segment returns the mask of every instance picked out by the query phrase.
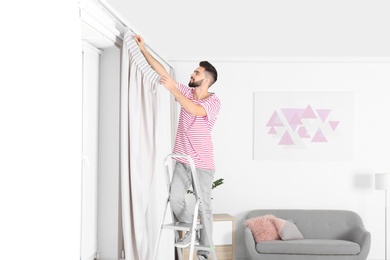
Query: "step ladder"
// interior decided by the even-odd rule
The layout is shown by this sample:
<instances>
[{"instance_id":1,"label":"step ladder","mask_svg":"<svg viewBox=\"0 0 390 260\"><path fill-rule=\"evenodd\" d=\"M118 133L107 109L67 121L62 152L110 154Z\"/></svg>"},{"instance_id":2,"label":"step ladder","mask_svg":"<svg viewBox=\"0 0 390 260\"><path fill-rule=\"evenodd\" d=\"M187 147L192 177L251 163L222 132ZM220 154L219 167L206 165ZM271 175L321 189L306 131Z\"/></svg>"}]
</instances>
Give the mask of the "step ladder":
<instances>
[{"instance_id":1,"label":"step ladder","mask_svg":"<svg viewBox=\"0 0 390 260\"><path fill-rule=\"evenodd\" d=\"M215 248L211 237L210 236L210 232L203 223L198 223L198 219L199 211L204 212L202 201L202 195L199 188L198 181L194 164L192 159L188 155L176 154L169 154L164 161L166 183L168 191L168 195L159 230L153 256L153 260L155 260L158 252L161 235L163 229L170 229L174 231L175 235L175 244L180 236L179 231L191 231L191 240L189 256L189 260L193 260L193 257L195 249L199 250L210 251L213 257L212 258L213 260L217 260ZM172 158L185 158L190 164L191 170L193 191L195 198L195 205L194 210L193 219L192 223L179 223L175 217L172 211L171 212L173 223L164 224L168 206L170 206L170 189L172 177L171 178L170 168L172 168ZM204 228L207 237L210 245L196 245L195 237L198 231L203 228ZM179 260L183 260L183 254L181 248L176 247ZM207 221L207 218L203 218Z\"/></svg>"}]
</instances>

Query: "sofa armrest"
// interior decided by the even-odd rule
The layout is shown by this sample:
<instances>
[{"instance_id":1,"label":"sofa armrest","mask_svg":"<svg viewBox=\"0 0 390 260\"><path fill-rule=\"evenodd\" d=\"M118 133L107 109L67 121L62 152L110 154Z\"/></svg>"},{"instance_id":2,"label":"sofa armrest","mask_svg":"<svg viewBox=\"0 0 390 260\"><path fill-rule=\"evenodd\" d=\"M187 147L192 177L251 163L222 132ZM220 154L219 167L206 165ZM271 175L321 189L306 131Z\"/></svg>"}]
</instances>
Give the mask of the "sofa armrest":
<instances>
[{"instance_id":1,"label":"sofa armrest","mask_svg":"<svg viewBox=\"0 0 390 260\"><path fill-rule=\"evenodd\" d=\"M351 233L349 235L349 240L359 244L361 248L361 250L359 254L359 259L366 259L368 255L370 250L371 240L371 234L363 227L360 227L353 229Z\"/></svg>"},{"instance_id":2,"label":"sofa armrest","mask_svg":"<svg viewBox=\"0 0 390 260\"><path fill-rule=\"evenodd\" d=\"M361 251L359 254L359 259L365 260L366 259L367 259L370 249L371 241L371 233L364 229L361 229L356 237L356 241L361 247Z\"/></svg>"},{"instance_id":3,"label":"sofa armrest","mask_svg":"<svg viewBox=\"0 0 390 260\"><path fill-rule=\"evenodd\" d=\"M244 235L245 243L246 247L249 253L250 253L251 259L255 259L258 258L259 254L256 249L256 243L251 230L247 227L246 226Z\"/></svg>"},{"instance_id":4,"label":"sofa armrest","mask_svg":"<svg viewBox=\"0 0 390 260\"><path fill-rule=\"evenodd\" d=\"M371 236L370 232L366 231L361 239L361 251L359 255L359 258L363 260L367 259L370 250L371 240Z\"/></svg>"}]
</instances>

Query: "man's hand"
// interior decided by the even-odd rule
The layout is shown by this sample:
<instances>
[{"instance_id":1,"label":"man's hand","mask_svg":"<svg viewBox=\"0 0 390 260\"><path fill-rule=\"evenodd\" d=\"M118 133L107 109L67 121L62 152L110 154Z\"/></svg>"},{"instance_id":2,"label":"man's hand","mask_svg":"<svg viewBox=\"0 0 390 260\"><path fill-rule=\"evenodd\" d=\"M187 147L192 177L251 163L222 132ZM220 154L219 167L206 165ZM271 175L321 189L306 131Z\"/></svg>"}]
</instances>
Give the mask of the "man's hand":
<instances>
[{"instance_id":1,"label":"man's hand","mask_svg":"<svg viewBox=\"0 0 390 260\"><path fill-rule=\"evenodd\" d=\"M138 45L141 50L142 51L146 50L145 47L145 42L143 38L139 35L136 35L132 37L134 38L134 39Z\"/></svg>"},{"instance_id":2,"label":"man's hand","mask_svg":"<svg viewBox=\"0 0 390 260\"><path fill-rule=\"evenodd\" d=\"M163 65L150 54L146 48L144 39L139 35L136 35L132 37L134 38L134 39L138 45L142 53L147 61L151 66L159 75L160 77L165 75L169 75L169 74Z\"/></svg>"},{"instance_id":3,"label":"man's hand","mask_svg":"<svg viewBox=\"0 0 390 260\"><path fill-rule=\"evenodd\" d=\"M191 100L182 94L177 87L177 82L169 75L162 75L160 79L160 83L163 84L166 89L171 92L171 93L175 98L188 113L194 116L205 116L207 115L205 109L200 105L196 104Z\"/></svg>"},{"instance_id":4,"label":"man's hand","mask_svg":"<svg viewBox=\"0 0 390 260\"><path fill-rule=\"evenodd\" d=\"M168 75L163 75L162 77L161 75L160 83L164 85L164 86L168 91L172 92L173 89L176 89L177 82L170 76Z\"/></svg>"}]
</instances>

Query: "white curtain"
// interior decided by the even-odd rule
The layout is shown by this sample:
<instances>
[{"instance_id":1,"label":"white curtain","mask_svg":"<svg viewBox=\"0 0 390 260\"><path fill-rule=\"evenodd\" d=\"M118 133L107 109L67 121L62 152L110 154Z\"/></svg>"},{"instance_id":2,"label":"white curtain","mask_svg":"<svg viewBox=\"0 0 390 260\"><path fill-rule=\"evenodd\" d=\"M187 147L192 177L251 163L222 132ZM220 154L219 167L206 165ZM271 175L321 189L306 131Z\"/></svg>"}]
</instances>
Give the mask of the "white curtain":
<instances>
[{"instance_id":1,"label":"white curtain","mask_svg":"<svg viewBox=\"0 0 390 260\"><path fill-rule=\"evenodd\" d=\"M169 93L160 86L158 74L151 68L140 51L131 31L127 30L124 37L122 53L121 82L121 129L120 160L122 211L122 218L124 245L126 260L147 260L152 258L157 235L167 193L163 172L163 159L171 150L171 139L170 98ZM161 238L159 259L173 259L173 236L165 235Z\"/></svg>"}]
</instances>

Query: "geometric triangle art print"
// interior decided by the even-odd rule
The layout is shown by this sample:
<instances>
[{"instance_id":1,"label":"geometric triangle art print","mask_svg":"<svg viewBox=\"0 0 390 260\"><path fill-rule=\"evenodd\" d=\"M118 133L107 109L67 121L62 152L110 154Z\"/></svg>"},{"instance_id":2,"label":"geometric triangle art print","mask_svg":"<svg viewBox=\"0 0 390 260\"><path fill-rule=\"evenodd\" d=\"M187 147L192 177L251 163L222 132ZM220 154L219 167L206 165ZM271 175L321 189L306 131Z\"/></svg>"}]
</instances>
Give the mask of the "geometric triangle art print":
<instances>
[{"instance_id":1,"label":"geometric triangle art print","mask_svg":"<svg viewBox=\"0 0 390 260\"><path fill-rule=\"evenodd\" d=\"M355 92L283 92L279 93L273 92L255 92L255 98L254 133L254 160L352 160L354 153L354 134Z\"/></svg>"}]
</instances>

